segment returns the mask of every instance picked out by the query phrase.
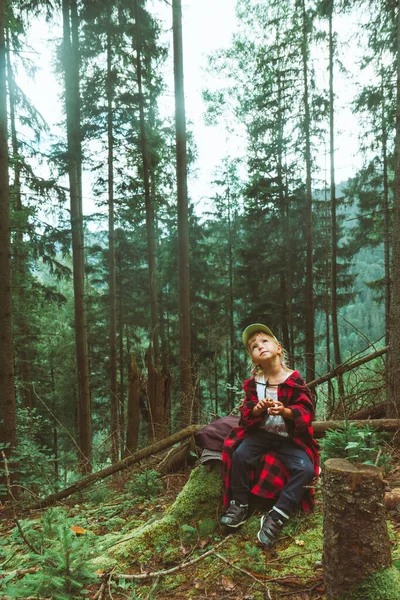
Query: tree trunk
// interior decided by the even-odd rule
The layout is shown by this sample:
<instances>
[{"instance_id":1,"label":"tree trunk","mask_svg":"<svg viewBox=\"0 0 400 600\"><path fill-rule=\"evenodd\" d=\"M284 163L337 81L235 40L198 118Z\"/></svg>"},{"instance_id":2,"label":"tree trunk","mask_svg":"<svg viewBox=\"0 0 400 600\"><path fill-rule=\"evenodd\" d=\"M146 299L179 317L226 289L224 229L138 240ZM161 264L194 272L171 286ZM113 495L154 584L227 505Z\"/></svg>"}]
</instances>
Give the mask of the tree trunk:
<instances>
[{"instance_id":1,"label":"tree trunk","mask_svg":"<svg viewBox=\"0 0 400 600\"><path fill-rule=\"evenodd\" d=\"M337 272L337 231L336 208L335 162L335 148L334 144L335 140L334 131L334 100L333 77L333 70L334 48L332 25L333 15L333 0L329 6L329 13L328 17L329 25L329 95L330 103L329 107L330 125L330 189L331 211L331 303L332 325L332 335L335 361L335 365L341 364L341 356L337 317L338 319L338 310L337 289L338 285ZM343 403L345 394L343 378L339 373L338 378L339 401Z\"/></svg>"},{"instance_id":2,"label":"tree trunk","mask_svg":"<svg viewBox=\"0 0 400 600\"><path fill-rule=\"evenodd\" d=\"M140 7L138 5L138 0L134 0L135 21L136 25L135 33L136 49L136 67L138 90L139 111L140 119L140 140L142 157L143 177L143 181L145 197L146 219L147 245L149 280L151 323L151 338L155 364L158 368L160 361L159 334L158 321L157 279L156 278L156 255L154 225L154 203L151 196L150 181L150 167L144 109L144 100L142 80L141 45L141 24L139 18Z\"/></svg>"},{"instance_id":3,"label":"tree trunk","mask_svg":"<svg viewBox=\"0 0 400 600\"><path fill-rule=\"evenodd\" d=\"M281 315L282 343L286 351L290 352L288 313L288 299L287 280L290 269L288 260L287 245L288 241L285 237L286 230L288 226L287 219L288 219L283 172L284 149L283 145L284 125L282 99L282 88L281 71L282 65L279 53L280 46L279 41L280 35L279 20L278 22L275 34L278 51L277 64L277 109L277 170L279 194L279 211L280 217L281 237L283 241L281 250L282 262L280 275Z\"/></svg>"},{"instance_id":4,"label":"tree trunk","mask_svg":"<svg viewBox=\"0 0 400 600\"><path fill-rule=\"evenodd\" d=\"M6 73L5 28L5 3L0 1L0 303L1 307L0 322L0 444L9 444L8 448L4 448L6 455L9 456L16 442L16 427L14 381L13 353L12 314L11 278L11 251L10 228L10 202L8 172L8 147ZM0 478L0 483L4 482Z\"/></svg>"},{"instance_id":5,"label":"tree trunk","mask_svg":"<svg viewBox=\"0 0 400 600\"><path fill-rule=\"evenodd\" d=\"M230 184L229 180L230 176L230 169L228 165L227 173L228 179L227 199L228 251L228 272L229 286L228 291L229 301L229 359L228 357L229 371L228 380L230 387L228 394L228 402L229 410L232 411L235 406L235 399L234 388L236 368L235 361L235 335L234 312L234 269L233 246L232 216L231 211L231 205Z\"/></svg>"},{"instance_id":6,"label":"tree trunk","mask_svg":"<svg viewBox=\"0 0 400 600\"><path fill-rule=\"evenodd\" d=\"M395 139L394 176L393 221L393 233L392 270L392 289L390 315L390 335L388 381L388 396L387 417L398 417L400 414L400 9L397 5L397 90L396 113L396 134Z\"/></svg>"},{"instance_id":7,"label":"tree trunk","mask_svg":"<svg viewBox=\"0 0 400 600\"><path fill-rule=\"evenodd\" d=\"M117 374L116 303L116 285L115 252L114 209L114 151L113 128L113 98L114 94L112 68L112 42L110 32L107 30L107 124L108 146L108 216L109 226L108 230L109 252L108 258L109 276L109 350L110 397L111 413L111 446L112 462L117 462L119 455L119 430L118 407Z\"/></svg>"},{"instance_id":8,"label":"tree trunk","mask_svg":"<svg viewBox=\"0 0 400 600\"><path fill-rule=\"evenodd\" d=\"M313 205L312 196L311 155L311 123L309 103L308 62L308 22L305 4L305 0L302 0L302 45L303 77L304 130L305 140L306 186L306 238L307 242L306 263L306 282L305 286L306 308L305 356L306 360L306 380L314 379L315 373L315 347L314 324L314 300L313 277L313 245L312 222L312 211Z\"/></svg>"},{"instance_id":9,"label":"tree trunk","mask_svg":"<svg viewBox=\"0 0 400 600\"><path fill-rule=\"evenodd\" d=\"M149 350L146 355L147 369L147 394L149 410L149 439L154 441L165 438L168 434L170 426L170 403L172 383L172 377L170 373L156 368L152 360Z\"/></svg>"},{"instance_id":10,"label":"tree trunk","mask_svg":"<svg viewBox=\"0 0 400 600\"><path fill-rule=\"evenodd\" d=\"M119 317L118 325L119 335L119 397L119 401L118 405L119 411L119 430L122 449L122 454L125 455L124 443L125 437L125 388L124 341L124 318L122 296L122 286L121 281L122 277L121 254L119 251L115 256L116 262L116 281L118 297Z\"/></svg>"},{"instance_id":11,"label":"tree trunk","mask_svg":"<svg viewBox=\"0 0 400 600\"><path fill-rule=\"evenodd\" d=\"M131 363L129 371L128 403L127 414L127 431L125 456L127 456L135 451L138 443L139 423L139 409L140 387L140 377L137 362L133 353L131 356Z\"/></svg>"},{"instance_id":12,"label":"tree trunk","mask_svg":"<svg viewBox=\"0 0 400 600\"><path fill-rule=\"evenodd\" d=\"M182 26L182 15L181 0L172 0L173 24L174 69L175 103L176 149L176 163L178 210L178 263L179 285L179 338L180 360L180 426L184 427L192 422L195 411L194 404L195 400L192 382L191 347L190 314L189 243L188 203L187 184L187 145L184 88L183 61Z\"/></svg>"},{"instance_id":13,"label":"tree trunk","mask_svg":"<svg viewBox=\"0 0 400 600\"><path fill-rule=\"evenodd\" d=\"M13 247L14 265L14 272L17 279L17 287L19 298L19 311L18 320L16 315L16 324L19 332L18 341L15 351L18 358L19 368L22 386L23 407L32 410L34 406L34 399L31 378L31 367L28 353L29 341L28 325L24 309L26 289L25 285L26 279L26 249L23 238L23 221L19 218ZM9 30L6 30L7 51L7 77L10 112L10 125L13 160L14 179L11 190L11 201L13 201L16 212L22 215L23 209L21 194L21 165L19 151L19 144L17 136L15 111L16 103L15 81L12 67Z\"/></svg>"},{"instance_id":14,"label":"tree trunk","mask_svg":"<svg viewBox=\"0 0 400 600\"><path fill-rule=\"evenodd\" d=\"M330 459L325 462L324 469L323 501L324 513L324 542L323 551L324 577L327 600L351 599L358 586L362 585L370 574L387 569L391 566L391 546L387 528L384 501L384 489L382 473L378 468L367 465L354 465L343 459ZM367 596L362 597L368 600Z\"/></svg>"},{"instance_id":15,"label":"tree trunk","mask_svg":"<svg viewBox=\"0 0 400 600\"><path fill-rule=\"evenodd\" d=\"M89 383L88 350L85 311L84 268L84 249L81 176L81 141L80 118L79 79L79 68L78 27L76 5L75 0L63 0L63 34L66 112L67 122L68 154L68 166L70 193L74 294L76 354L78 381L78 425L80 453L78 457L79 469L82 473L90 472L92 467L91 426L91 417Z\"/></svg>"},{"instance_id":16,"label":"tree trunk","mask_svg":"<svg viewBox=\"0 0 400 600\"><path fill-rule=\"evenodd\" d=\"M381 98L382 96L382 152L383 174L383 197L384 219L384 246L385 294L385 345L389 345L390 329L390 310L391 288L390 265L390 232L389 234L390 220L389 193L388 162L387 149L387 140L388 136L385 112L387 110L385 104L385 89L383 75L382 73Z\"/></svg>"}]
</instances>

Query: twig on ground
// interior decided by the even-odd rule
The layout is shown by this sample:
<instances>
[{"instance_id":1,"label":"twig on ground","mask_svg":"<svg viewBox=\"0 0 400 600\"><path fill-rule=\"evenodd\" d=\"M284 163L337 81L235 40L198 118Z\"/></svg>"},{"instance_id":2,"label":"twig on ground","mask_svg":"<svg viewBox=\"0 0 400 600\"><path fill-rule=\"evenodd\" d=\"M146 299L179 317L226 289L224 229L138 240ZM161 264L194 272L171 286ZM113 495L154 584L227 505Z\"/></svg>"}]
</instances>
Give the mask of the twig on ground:
<instances>
[{"instance_id":1,"label":"twig on ground","mask_svg":"<svg viewBox=\"0 0 400 600\"><path fill-rule=\"evenodd\" d=\"M323 580L321 578L316 584L311 587L293 591L291 592L280 592L280 597L285 596L289 596L301 593L303 592L308 593L313 591L318 587L323 584Z\"/></svg>"},{"instance_id":2,"label":"twig on ground","mask_svg":"<svg viewBox=\"0 0 400 600\"><path fill-rule=\"evenodd\" d=\"M217 549L224 545L232 536L232 534L230 534L214 547L200 556L196 558L189 561L185 561L176 566L169 569L159 571L140 574L116 574L112 576L114 579L139 580L143 580L151 578L165 576L185 568L194 564L201 561L207 557L212 555L215 551Z\"/></svg>"},{"instance_id":3,"label":"twig on ground","mask_svg":"<svg viewBox=\"0 0 400 600\"><path fill-rule=\"evenodd\" d=\"M260 580L252 574L246 570L239 567L234 564L223 556L219 554L216 552L212 553L218 558L227 564L232 568L250 577L258 583L260 583Z\"/></svg>"},{"instance_id":4,"label":"twig on ground","mask_svg":"<svg viewBox=\"0 0 400 600\"><path fill-rule=\"evenodd\" d=\"M268 564L274 563L275 562L286 561L290 559L309 554L312 554L316 552L316 550L311 550L313 551L308 551L290 555L288 556L282 557L278 557L274 559L268 561ZM320 550L321 550L322 553L322 547Z\"/></svg>"},{"instance_id":5,"label":"twig on ground","mask_svg":"<svg viewBox=\"0 0 400 600\"><path fill-rule=\"evenodd\" d=\"M1 574L2 578L7 577L22 576L26 574L31 574L35 573L39 571L39 567L29 567L31 568L21 569L16 569L12 571L3 573Z\"/></svg>"}]
</instances>

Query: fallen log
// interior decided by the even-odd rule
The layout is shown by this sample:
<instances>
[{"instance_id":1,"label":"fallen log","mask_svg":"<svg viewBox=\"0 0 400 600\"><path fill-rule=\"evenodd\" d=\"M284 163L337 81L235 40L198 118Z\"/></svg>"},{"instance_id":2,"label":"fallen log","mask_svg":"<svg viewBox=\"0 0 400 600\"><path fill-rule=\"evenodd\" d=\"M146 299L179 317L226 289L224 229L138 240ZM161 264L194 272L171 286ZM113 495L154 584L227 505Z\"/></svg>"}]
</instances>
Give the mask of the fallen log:
<instances>
[{"instance_id":1,"label":"fallen log","mask_svg":"<svg viewBox=\"0 0 400 600\"><path fill-rule=\"evenodd\" d=\"M90 475L84 478L70 486L56 493L50 495L28 508L31 509L39 509L53 504L56 502L84 489L99 480L105 478L129 467L154 454L185 440L193 435L203 427L203 425L193 425L140 450L118 462L108 467ZM400 419L370 419L372 420L340 421L322 421L313 423L315 438L323 437L327 430L344 428L346 424L353 423L358 427L362 427L367 425L377 429L389 432L395 432L400 430Z\"/></svg>"},{"instance_id":2,"label":"fallen log","mask_svg":"<svg viewBox=\"0 0 400 600\"><path fill-rule=\"evenodd\" d=\"M349 419L361 420L364 419L380 419L385 417L386 411L386 402L381 402L378 404L372 405L361 408L354 412L349 415Z\"/></svg>"},{"instance_id":3,"label":"fallen log","mask_svg":"<svg viewBox=\"0 0 400 600\"><path fill-rule=\"evenodd\" d=\"M367 419L369 420L327 421L313 422L314 436L317 438L323 437L327 430L344 428L348 424L352 424L358 428L369 426L376 429L388 432L397 432L400 428L400 419Z\"/></svg>"},{"instance_id":4,"label":"fallen log","mask_svg":"<svg viewBox=\"0 0 400 600\"><path fill-rule=\"evenodd\" d=\"M76 492L84 489L93 483L131 466L150 456L186 439L190 437L200 429L202 428L202 425L192 425L168 437L140 450L118 462L113 464L108 467L90 475L84 478L72 485L56 493L52 494L28 508L33 509L39 509L53 504L59 500L67 497Z\"/></svg>"}]
</instances>

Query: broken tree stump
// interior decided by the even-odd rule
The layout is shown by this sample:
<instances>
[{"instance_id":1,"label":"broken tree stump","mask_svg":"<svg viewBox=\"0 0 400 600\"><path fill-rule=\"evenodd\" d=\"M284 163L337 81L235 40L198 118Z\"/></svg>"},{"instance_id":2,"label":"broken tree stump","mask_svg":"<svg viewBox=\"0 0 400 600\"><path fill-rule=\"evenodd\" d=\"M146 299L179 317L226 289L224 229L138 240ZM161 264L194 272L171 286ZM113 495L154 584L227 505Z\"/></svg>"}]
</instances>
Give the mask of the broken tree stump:
<instances>
[{"instance_id":1,"label":"broken tree stump","mask_svg":"<svg viewBox=\"0 0 400 600\"><path fill-rule=\"evenodd\" d=\"M384 485L381 470L375 467L363 464L355 465L343 459L330 459L325 462L323 478L324 532L323 558L324 574L327 600L393 600L400 597L400 577L398 571L392 567L391 548L387 526L384 502Z\"/></svg>"}]
</instances>

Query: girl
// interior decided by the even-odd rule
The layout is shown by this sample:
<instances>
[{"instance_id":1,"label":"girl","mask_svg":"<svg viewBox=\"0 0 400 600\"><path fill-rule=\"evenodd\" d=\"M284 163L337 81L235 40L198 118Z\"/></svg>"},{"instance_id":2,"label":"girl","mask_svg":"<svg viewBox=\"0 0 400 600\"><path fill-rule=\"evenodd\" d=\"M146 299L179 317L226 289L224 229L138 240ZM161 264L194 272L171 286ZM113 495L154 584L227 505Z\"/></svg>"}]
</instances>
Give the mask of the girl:
<instances>
[{"instance_id":1,"label":"girl","mask_svg":"<svg viewBox=\"0 0 400 600\"><path fill-rule=\"evenodd\" d=\"M312 422L314 418L314 408L311 394L298 372L288 369L282 360L283 349L269 327L258 323L246 328L243 333L243 343L255 366L253 377L246 381L243 387L246 395L240 408L241 416L238 427L234 427L225 441L222 457L225 491L224 504L228 507L220 522L226 527L235 528L247 520L250 492L268 498L278 497L273 509L262 517L258 538L265 548L271 548L275 543L281 529L292 512L301 505L306 511L310 510L312 502L311 490L306 488L319 472L318 444L313 437Z\"/></svg>"}]
</instances>

